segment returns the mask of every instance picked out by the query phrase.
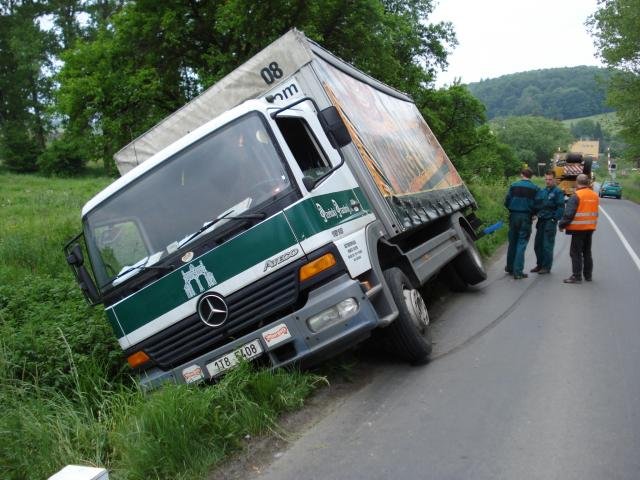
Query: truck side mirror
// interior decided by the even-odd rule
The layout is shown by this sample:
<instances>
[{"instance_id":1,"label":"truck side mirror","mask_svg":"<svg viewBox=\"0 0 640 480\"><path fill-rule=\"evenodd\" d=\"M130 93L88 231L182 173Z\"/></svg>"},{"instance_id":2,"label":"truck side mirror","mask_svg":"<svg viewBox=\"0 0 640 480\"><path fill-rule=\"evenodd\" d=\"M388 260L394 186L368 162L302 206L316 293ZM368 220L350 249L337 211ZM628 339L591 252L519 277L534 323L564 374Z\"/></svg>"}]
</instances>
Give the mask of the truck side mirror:
<instances>
[{"instance_id":1,"label":"truck side mirror","mask_svg":"<svg viewBox=\"0 0 640 480\"><path fill-rule=\"evenodd\" d=\"M338 149L350 144L352 140L348 131L336 107L334 106L330 106L320 111L317 116L322 127L334 148Z\"/></svg>"},{"instance_id":2,"label":"truck side mirror","mask_svg":"<svg viewBox=\"0 0 640 480\"><path fill-rule=\"evenodd\" d=\"M89 304L94 305L100 300L100 295L92 278L88 271L84 265L84 256L82 252L82 246L78 243L74 243L69 249L69 243L65 248L67 262L71 267L78 283L83 293Z\"/></svg>"},{"instance_id":3,"label":"truck side mirror","mask_svg":"<svg viewBox=\"0 0 640 480\"><path fill-rule=\"evenodd\" d=\"M81 266L84 262L84 258L81 247L77 242L72 246L71 250L66 258L68 264L77 267Z\"/></svg>"}]
</instances>

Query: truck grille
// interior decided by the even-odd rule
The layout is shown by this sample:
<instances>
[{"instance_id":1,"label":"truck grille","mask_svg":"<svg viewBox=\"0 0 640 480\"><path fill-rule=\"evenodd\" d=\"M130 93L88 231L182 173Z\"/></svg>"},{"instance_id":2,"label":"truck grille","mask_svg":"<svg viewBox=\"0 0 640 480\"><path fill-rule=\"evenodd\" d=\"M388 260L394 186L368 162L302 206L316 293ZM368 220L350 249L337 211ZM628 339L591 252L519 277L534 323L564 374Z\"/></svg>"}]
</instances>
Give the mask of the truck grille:
<instances>
[{"instance_id":1,"label":"truck grille","mask_svg":"<svg viewBox=\"0 0 640 480\"><path fill-rule=\"evenodd\" d=\"M197 314L188 317L149 338L136 346L135 350L144 350L156 363L161 368L166 369L174 367L190 359L214 349L227 342L229 338L238 338L258 328L273 318L292 309L298 298L299 293L298 270L302 261L297 261L224 298L230 312L224 325L218 328L213 328L204 324Z\"/></svg>"}]
</instances>

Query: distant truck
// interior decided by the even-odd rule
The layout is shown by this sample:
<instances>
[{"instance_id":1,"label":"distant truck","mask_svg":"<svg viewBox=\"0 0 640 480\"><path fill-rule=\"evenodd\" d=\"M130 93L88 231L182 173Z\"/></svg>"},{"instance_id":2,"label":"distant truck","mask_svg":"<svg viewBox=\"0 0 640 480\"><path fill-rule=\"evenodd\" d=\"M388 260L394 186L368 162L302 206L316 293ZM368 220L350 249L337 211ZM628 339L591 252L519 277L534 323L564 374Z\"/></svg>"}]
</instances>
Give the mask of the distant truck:
<instances>
[{"instance_id":1,"label":"distant truck","mask_svg":"<svg viewBox=\"0 0 640 480\"><path fill-rule=\"evenodd\" d=\"M554 165L553 170L557 185L563 191L566 196L570 196L574 194L576 189L576 179L579 174L584 174L589 175L592 184L595 178L592 170L595 157L576 152L571 152L567 153L559 153L554 156Z\"/></svg>"},{"instance_id":2,"label":"distant truck","mask_svg":"<svg viewBox=\"0 0 640 480\"><path fill-rule=\"evenodd\" d=\"M478 284L487 276L474 241L479 222L474 214L477 204L410 97L370 77L330 53L293 29L115 155L123 176L90 200L82 210L83 231L65 246L66 256L89 303L101 303L131 366L139 372L142 385L149 388L166 381L185 383L213 380L245 358L272 367L314 362L350 347L375 333L391 351L409 362L426 362L432 349L429 316L420 288L443 268L464 284Z\"/></svg>"}]
</instances>

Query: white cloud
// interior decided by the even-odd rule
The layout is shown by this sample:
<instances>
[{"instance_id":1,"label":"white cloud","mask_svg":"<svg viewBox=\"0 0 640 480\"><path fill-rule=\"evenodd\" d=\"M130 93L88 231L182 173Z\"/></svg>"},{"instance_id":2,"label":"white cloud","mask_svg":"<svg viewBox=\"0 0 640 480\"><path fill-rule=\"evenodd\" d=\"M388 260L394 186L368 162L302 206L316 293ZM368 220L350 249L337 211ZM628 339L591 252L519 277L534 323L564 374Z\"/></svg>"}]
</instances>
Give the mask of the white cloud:
<instances>
[{"instance_id":1,"label":"white cloud","mask_svg":"<svg viewBox=\"0 0 640 480\"><path fill-rule=\"evenodd\" d=\"M441 0L428 22L452 21L459 43L449 58L449 69L438 76L437 85L447 84L459 77L466 83L527 70L582 65L602 65L595 55L596 49L585 25L587 18L597 9L597 0L539 0L534 2L519 0Z\"/></svg>"}]
</instances>

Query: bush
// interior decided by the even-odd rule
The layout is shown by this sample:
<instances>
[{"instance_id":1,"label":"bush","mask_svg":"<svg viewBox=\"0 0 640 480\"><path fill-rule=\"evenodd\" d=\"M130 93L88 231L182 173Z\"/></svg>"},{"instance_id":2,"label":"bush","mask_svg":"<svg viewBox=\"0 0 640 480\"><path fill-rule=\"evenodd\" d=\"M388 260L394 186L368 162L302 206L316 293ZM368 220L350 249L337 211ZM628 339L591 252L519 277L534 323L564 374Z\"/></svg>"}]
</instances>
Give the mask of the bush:
<instances>
[{"instance_id":1,"label":"bush","mask_svg":"<svg viewBox=\"0 0 640 480\"><path fill-rule=\"evenodd\" d=\"M87 162L88 155L85 147L82 142L74 138L64 136L53 141L37 160L37 166L44 174L51 175L72 176L81 173Z\"/></svg>"}]
</instances>

